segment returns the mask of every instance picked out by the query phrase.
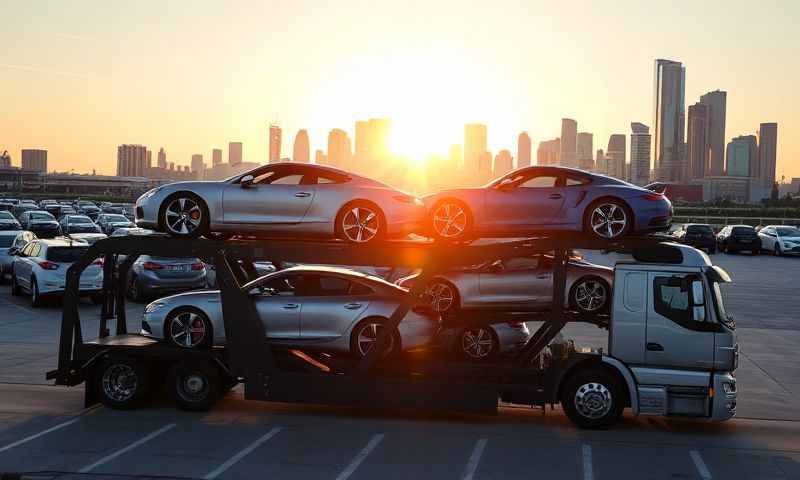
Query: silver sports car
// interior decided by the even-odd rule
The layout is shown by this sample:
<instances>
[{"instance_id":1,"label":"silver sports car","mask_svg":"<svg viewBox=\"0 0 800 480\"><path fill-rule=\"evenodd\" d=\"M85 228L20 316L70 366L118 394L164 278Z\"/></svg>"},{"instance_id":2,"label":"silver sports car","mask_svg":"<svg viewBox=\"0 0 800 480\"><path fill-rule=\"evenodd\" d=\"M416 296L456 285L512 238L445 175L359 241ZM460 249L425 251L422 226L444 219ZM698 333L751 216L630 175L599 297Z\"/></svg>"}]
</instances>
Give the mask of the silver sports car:
<instances>
[{"instance_id":1,"label":"silver sports car","mask_svg":"<svg viewBox=\"0 0 800 480\"><path fill-rule=\"evenodd\" d=\"M377 278L340 268L306 267L300 266L279 271L261 277L242 287L251 294L264 325L266 335L274 344L298 348L311 348L363 356L372 348L378 331L407 294L401 287ZM160 299L147 305L143 314L142 333L184 348L195 348L224 343L225 336L219 291L201 291L180 294ZM425 346L433 339L439 326L439 316L427 306L410 310L398 327L399 335L390 336L390 351L407 350Z\"/></svg>"},{"instance_id":2,"label":"silver sports car","mask_svg":"<svg viewBox=\"0 0 800 480\"><path fill-rule=\"evenodd\" d=\"M292 163L274 163L257 168L222 181L202 181L178 182L160 186L145 193L136 202L136 225L166 232L172 236L189 237L217 233L226 236L243 233L248 234L296 235L340 238L354 243L366 243L380 238L399 237L423 230L426 213L423 203L415 197L371 179L326 166Z\"/></svg>"},{"instance_id":3,"label":"silver sports car","mask_svg":"<svg viewBox=\"0 0 800 480\"><path fill-rule=\"evenodd\" d=\"M552 257L547 255L528 256L493 261L452 271L433 277L426 289L434 310L444 313L460 309L500 308L509 311L534 311L550 309L553 293L553 274ZM613 282L613 269L573 259L568 262L567 273L565 307L587 313L598 313L607 308L611 295L611 286ZM409 289L417 275L412 275L397 282L401 286Z\"/></svg>"}]
</instances>

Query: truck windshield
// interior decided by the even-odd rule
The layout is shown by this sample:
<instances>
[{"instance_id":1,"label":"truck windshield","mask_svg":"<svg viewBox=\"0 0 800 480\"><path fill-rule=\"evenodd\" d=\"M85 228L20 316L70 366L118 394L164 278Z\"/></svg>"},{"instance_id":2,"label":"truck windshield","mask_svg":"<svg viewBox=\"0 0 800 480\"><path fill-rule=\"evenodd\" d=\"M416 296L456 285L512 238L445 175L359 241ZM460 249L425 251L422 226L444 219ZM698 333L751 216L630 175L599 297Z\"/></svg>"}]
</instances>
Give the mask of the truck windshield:
<instances>
[{"instance_id":1,"label":"truck windshield","mask_svg":"<svg viewBox=\"0 0 800 480\"><path fill-rule=\"evenodd\" d=\"M723 284L717 281L712 281L711 283L713 295L713 301L719 321L731 329L735 329L735 322L732 316L727 313L724 304L724 300L726 288Z\"/></svg>"}]
</instances>

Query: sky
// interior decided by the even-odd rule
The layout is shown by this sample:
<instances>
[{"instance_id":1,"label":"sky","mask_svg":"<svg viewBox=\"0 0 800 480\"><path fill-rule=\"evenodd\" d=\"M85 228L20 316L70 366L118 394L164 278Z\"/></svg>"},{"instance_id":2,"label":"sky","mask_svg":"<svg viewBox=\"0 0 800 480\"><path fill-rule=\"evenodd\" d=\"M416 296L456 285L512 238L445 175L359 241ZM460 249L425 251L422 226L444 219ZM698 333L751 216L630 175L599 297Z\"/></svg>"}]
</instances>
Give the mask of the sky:
<instances>
[{"instance_id":1,"label":"sky","mask_svg":"<svg viewBox=\"0 0 800 480\"><path fill-rule=\"evenodd\" d=\"M652 125L653 65L655 58L679 60L686 66L686 108L707 91L720 89L728 91L726 138L755 133L760 122L778 122L777 178L800 176L800 66L795 60L800 47L800 1L678 0L672 2L495 0L491 1L403 0L186 1L140 0L133 2L32 0L0 2L0 152L7 149L18 166L21 148L46 148L50 170L115 174L118 143L146 144L154 153L163 146L169 161L188 166L192 153L201 153L209 164L212 148L222 148L226 162L228 141L243 141L245 161L266 162L268 124L277 122L283 129L283 156L290 156L295 133L302 127L308 130L312 149L325 149L329 129L342 128L353 134L355 120L388 116L393 121L392 148L413 158L446 153L451 144L463 142L463 123L487 123L490 151L509 148L515 156L518 132L528 131L534 144L559 136L561 117L576 118L579 130L594 133L594 149L606 148L610 133L629 133L632 120Z\"/></svg>"}]
</instances>

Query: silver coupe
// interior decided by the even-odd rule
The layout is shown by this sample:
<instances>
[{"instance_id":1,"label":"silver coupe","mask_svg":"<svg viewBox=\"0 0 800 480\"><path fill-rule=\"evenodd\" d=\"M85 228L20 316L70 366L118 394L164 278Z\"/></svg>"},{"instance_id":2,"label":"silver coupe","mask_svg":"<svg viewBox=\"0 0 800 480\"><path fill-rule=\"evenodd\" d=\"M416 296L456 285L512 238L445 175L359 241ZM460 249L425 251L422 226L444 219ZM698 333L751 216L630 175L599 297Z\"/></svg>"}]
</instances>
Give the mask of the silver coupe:
<instances>
[{"instance_id":1,"label":"silver coupe","mask_svg":"<svg viewBox=\"0 0 800 480\"><path fill-rule=\"evenodd\" d=\"M223 237L240 234L295 235L340 238L353 243L367 243L377 239L402 237L424 229L426 209L418 198L368 178L326 166L286 162L265 165L222 181L196 181L171 183L148 191L136 201L136 225L181 237L217 234Z\"/></svg>"}]
</instances>

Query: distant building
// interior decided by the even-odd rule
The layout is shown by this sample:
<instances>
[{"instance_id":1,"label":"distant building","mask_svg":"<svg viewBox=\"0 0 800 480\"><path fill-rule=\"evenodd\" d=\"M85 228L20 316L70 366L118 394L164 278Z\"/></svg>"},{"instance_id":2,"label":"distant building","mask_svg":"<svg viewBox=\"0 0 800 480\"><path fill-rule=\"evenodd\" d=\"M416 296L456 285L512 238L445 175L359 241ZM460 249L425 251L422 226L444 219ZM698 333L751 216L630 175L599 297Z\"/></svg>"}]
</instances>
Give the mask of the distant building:
<instances>
[{"instance_id":1,"label":"distant building","mask_svg":"<svg viewBox=\"0 0 800 480\"><path fill-rule=\"evenodd\" d=\"M22 149L21 154L21 168L24 170L32 170L44 173L47 173L47 150L39 149Z\"/></svg>"},{"instance_id":2,"label":"distant building","mask_svg":"<svg viewBox=\"0 0 800 480\"><path fill-rule=\"evenodd\" d=\"M500 177L513 170L513 158L509 150L504 149L499 151L495 157L494 162L494 166L493 173L494 177Z\"/></svg>"},{"instance_id":3,"label":"distant building","mask_svg":"<svg viewBox=\"0 0 800 480\"><path fill-rule=\"evenodd\" d=\"M193 154L191 157L191 171L193 175L196 179L201 180L204 178L204 165L203 156L200 154Z\"/></svg>"},{"instance_id":4,"label":"distant building","mask_svg":"<svg viewBox=\"0 0 800 480\"><path fill-rule=\"evenodd\" d=\"M654 92L653 147L652 151L655 162L656 180L664 182L683 182L686 175L685 158L681 155L684 150L684 130L685 118L684 109L685 87L685 69L680 62L658 58L655 62L654 79Z\"/></svg>"},{"instance_id":5,"label":"distant building","mask_svg":"<svg viewBox=\"0 0 800 480\"><path fill-rule=\"evenodd\" d=\"M482 124L466 124L464 128L464 148L463 153L464 169L468 178L482 171L479 158L487 151L487 126ZM488 160L491 164L491 155Z\"/></svg>"},{"instance_id":6,"label":"distant building","mask_svg":"<svg viewBox=\"0 0 800 480\"><path fill-rule=\"evenodd\" d=\"M146 170L148 170L153 167L152 160L152 151L148 149L146 152Z\"/></svg>"},{"instance_id":7,"label":"distant building","mask_svg":"<svg viewBox=\"0 0 800 480\"><path fill-rule=\"evenodd\" d=\"M292 160L296 162L310 163L310 149L308 133L305 129L302 129L297 132L294 142L293 149L293 155Z\"/></svg>"},{"instance_id":8,"label":"distant building","mask_svg":"<svg viewBox=\"0 0 800 480\"><path fill-rule=\"evenodd\" d=\"M576 153L577 157L577 167L584 170L590 171L594 170L595 166L593 155L593 137L592 133L584 132L577 133L577 149Z\"/></svg>"},{"instance_id":9,"label":"distant building","mask_svg":"<svg viewBox=\"0 0 800 480\"><path fill-rule=\"evenodd\" d=\"M560 154L560 139L557 138L552 140L540 142L537 151L537 165L541 166L554 165L559 164Z\"/></svg>"},{"instance_id":10,"label":"distant building","mask_svg":"<svg viewBox=\"0 0 800 480\"><path fill-rule=\"evenodd\" d=\"M750 201L749 189L751 180L747 177L717 176L706 176L703 180L703 201L707 202L719 200L727 200L738 203L746 203Z\"/></svg>"},{"instance_id":11,"label":"distant building","mask_svg":"<svg viewBox=\"0 0 800 480\"><path fill-rule=\"evenodd\" d=\"M643 186L650 183L650 169L651 157L650 153L651 139L648 126L638 122L631 122L631 132L630 178L630 182L636 185Z\"/></svg>"},{"instance_id":12,"label":"distant building","mask_svg":"<svg viewBox=\"0 0 800 480\"><path fill-rule=\"evenodd\" d=\"M492 164L492 154L488 151L484 151L479 155L478 162L478 172L477 178L479 183L484 183L488 181L493 177ZM471 174L468 178L472 179L476 178L474 174ZM473 179L473 183L475 183Z\"/></svg>"},{"instance_id":13,"label":"distant building","mask_svg":"<svg viewBox=\"0 0 800 480\"><path fill-rule=\"evenodd\" d=\"M268 159L269 163L275 163L280 161L281 156L281 152L282 132L280 126L270 124L269 129L269 157Z\"/></svg>"},{"instance_id":14,"label":"distant building","mask_svg":"<svg viewBox=\"0 0 800 480\"><path fill-rule=\"evenodd\" d=\"M463 160L461 146L460 144L453 144L450 148L449 158L451 163L451 165L455 167L457 171L461 170L463 167Z\"/></svg>"},{"instance_id":15,"label":"distant building","mask_svg":"<svg viewBox=\"0 0 800 480\"><path fill-rule=\"evenodd\" d=\"M527 167L531 165L531 141L530 137L527 132L521 132L518 137L517 159L517 163L516 168L522 168Z\"/></svg>"},{"instance_id":16,"label":"distant building","mask_svg":"<svg viewBox=\"0 0 800 480\"><path fill-rule=\"evenodd\" d=\"M356 171L363 173L369 174L377 170L388 158L390 154L388 144L391 127L391 121L387 119L374 118L363 121L356 121L355 126L355 152L349 156L353 159L351 168Z\"/></svg>"},{"instance_id":17,"label":"distant building","mask_svg":"<svg viewBox=\"0 0 800 480\"><path fill-rule=\"evenodd\" d=\"M128 144L118 145L117 158L117 176L128 177L144 177L148 175L147 168L147 148L142 145Z\"/></svg>"},{"instance_id":18,"label":"distant building","mask_svg":"<svg viewBox=\"0 0 800 480\"><path fill-rule=\"evenodd\" d=\"M6 150L0 155L0 168L11 168L11 157Z\"/></svg>"},{"instance_id":19,"label":"distant building","mask_svg":"<svg viewBox=\"0 0 800 480\"><path fill-rule=\"evenodd\" d=\"M203 180L212 180L216 181L225 179L235 175L237 175L253 169L260 166L257 162L241 162L236 165L232 165L229 163L220 163L204 170Z\"/></svg>"},{"instance_id":20,"label":"distant building","mask_svg":"<svg viewBox=\"0 0 800 480\"><path fill-rule=\"evenodd\" d=\"M212 149L212 168L213 168L222 163L222 150L220 149Z\"/></svg>"},{"instance_id":21,"label":"distant building","mask_svg":"<svg viewBox=\"0 0 800 480\"><path fill-rule=\"evenodd\" d=\"M724 159L726 119L726 103L727 93L723 91L717 90L705 94L700 97L700 103L706 106L706 118L707 122L706 137L706 149L707 153L706 164L706 170L707 174L715 176L724 175L725 157Z\"/></svg>"},{"instance_id":22,"label":"distant building","mask_svg":"<svg viewBox=\"0 0 800 480\"><path fill-rule=\"evenodd\" d=\"M351 168L352 160L352 152L351 141L348 135L344 130L338 129L333 129L329 132L328 139L327 164L346 170Z\"/></svg>"},{"instance_id":23,"label":"distant building","mask_svg":"<svg viewBox=\"0 0 800 480\"><path fill-rule=\"evenodd\" d=\"M595 166L594 170L596 173L605 174L607 173L607 164L603 148L596 150L595 162Z\"/></svg>"},{"instance_id":24,"label":"distant building","mask_svg":"<svg viewBox=\"0 0 800 480\"><path fill-rule=\"evenodd\" d=\"M772 186L775 182L776 178L776 162L777 140L777 123L761 123L758 132L758 156L757 167L753 172L753 176L759 178L759 183L764 187L772 188Z\"/></svg>"},{"instance_id":25,"label":"distant building","mask_svg":"<svg viewBox=\"0 0 800 480\"><path fill-rule=\"evenodd\" d=\"M608 146L606 152L607 171L606 174L621 180L626 180L626 139L624 134L612 134L609 139Z\"/></svg>"},{"instance_id":26,"label":"distant building","mask_svg":"<svg viewBox=\"0 0 800 480\"><path fill-rule=\"evenodd\" d=\"M577 155L577 123L574 119L564 118L562 120L560 142L560 156L559 160L561 165L571 167L576 167L577 163L576 159Z\"/></svg>"},{"instance_id":27,"label":"distant building","mask_svg":"<svg viewBox=\"0 0 800 480\"><path fill-rule=\"evenodd\" d=\"M748 135L734 138L728 143L726 153L727 162L726 169L727 176L746 177L751 177L756 168L758 147L757 140L755 135Z\"/></svg>"},{"instance_id":28,"label":"distant building","mask_svg":"<svg viewBox=\"0 0 800 480\"><path fill-rule=\"evenodd\" d=\"M323 151L324 150L318 149L315 152L315 163L320 165L327 164L327 157Z\"/></svg>"},{"instance_id":29,"label":"distant building","mask_svg":"<svg viewBox=\"0 0 800 480\"><path fill-rule=\"evenodd\" d=\"M161 148L160 148L157 154L157 167L163 169L167 169L167 164L166 153L163 147Z\"/></svg>"},{"instance_id":30,"label":"distant building","mask_svg":"<svg viewBox=\"0 0 800 480\"><path fill-rule=\"evenodd\" d=\"M701 180L706 174L710 174L709 149L709 107L702 103L697 103L688 107L688 115L687 138L687 150L689 174L689 180ZM718 176L722 173L714 173Z\"/></svg>"},{"instance_id":31,"label":"distant building","mask_svg":"<svg viewBox=\"0 0 800 480\"><path fill-rule=\"evenodd\" d=\"M228 163L232 166L236 166L242 163L243 159L242 154L243 146L241 142L229 142L229 146Z\"/></svg>"}]
</instances>

